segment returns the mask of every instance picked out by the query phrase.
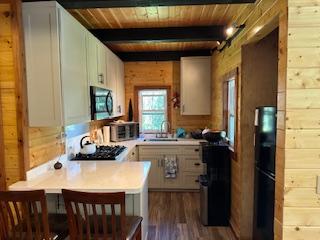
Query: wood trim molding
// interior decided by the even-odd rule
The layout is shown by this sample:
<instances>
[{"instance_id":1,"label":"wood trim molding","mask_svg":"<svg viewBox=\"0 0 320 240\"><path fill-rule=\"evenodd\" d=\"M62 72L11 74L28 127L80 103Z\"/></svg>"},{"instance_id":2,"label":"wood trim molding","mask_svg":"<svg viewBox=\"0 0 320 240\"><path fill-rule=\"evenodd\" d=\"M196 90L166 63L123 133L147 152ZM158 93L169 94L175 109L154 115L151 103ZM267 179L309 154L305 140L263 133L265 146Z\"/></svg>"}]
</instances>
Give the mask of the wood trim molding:
<instances>
[{"instance_id":1,"label":"wood trim molding","mask_svg":"<svg viewBox=\"0 0 320 240\"><path fill-rule=\"evenodd\" d=\"M238 4L253 3L257 0L107 0L109 1L103 0L57 0L64 8L69 9L75 9L98 8L114 8L137 7L151 7L170 6L193 5L197 5L220 4ZM35 1L33 0L24 0L27 1ZM39 1L41 0L36 0Z\"/></svg>"},{"instance_id":2,"label":"wood trim molding","mask_svg":"<svg viewBox=\"0 0 320 240\"><path fill-rule=\"evenodd\" d=\"M5 167L4 150L3 133L3 126L2 115L2 111L0 111L0 191L4 191L6 188L6 180ZM1 102L0 103L0 109L2 109ZM0 99L1 97L1 91L0 93Z\"/></svg>"},{"instance_id":3,"label":"wood trim molding","mask_svg":"<svg viewBox=\"0 0 320 240\"><path fill-rule=\"evenodd\" d=\"M171 123L172 116L171 99L171 86L134 86L134 96L132 100L133 107L134 111L133 120L137 122L139 122L139 108L138 104L139 100L139 96L138 95L140 90L149 89L163 89L167 90L167 117L169 122Z\"/></svg>"},{"instance_id":4,"label":"wood trim molding","mask_svg":"<svg viewBox=\"0 0 320 240\"><path fill-rule=\"evenodd\" d=\"M227 118L228 118L227 114L228 114L227 110L228 102L227 82L231 80L231 79L235 79L235 107L236 105L235 113L235 117L236 121L235 126L235 145L229 149L231 150L233 155L232 159L236 161L237 161L237 146L239 146L238 142L240 138L238 136L238 130L239 132L238 125L238 117L239 103L238 99L239 85L239 71L238 67L223 75L222 79L223 83L222 86L223 88L222 93L223 91L223 129L227 130L228 126Z\"/></svg>"}]
</instances>

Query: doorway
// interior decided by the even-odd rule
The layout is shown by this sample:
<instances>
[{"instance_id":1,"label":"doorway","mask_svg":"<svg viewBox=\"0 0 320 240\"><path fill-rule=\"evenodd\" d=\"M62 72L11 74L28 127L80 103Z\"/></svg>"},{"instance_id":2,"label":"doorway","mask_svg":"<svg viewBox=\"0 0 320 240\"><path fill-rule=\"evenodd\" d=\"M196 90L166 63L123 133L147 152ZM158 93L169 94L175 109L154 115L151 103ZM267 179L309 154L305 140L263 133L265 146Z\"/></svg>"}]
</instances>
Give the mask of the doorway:
<instances>
[{"instance_id":1,"label":"doorway","mask_svg":"<svg viewBox=\"0 0 320 240\"><path fill-rule=\"evenodd\" d=\"M262 106L272 106L277 107L278 77L278 49L279 29L277 28L262 39L256 42L245 45L242 48L241 79L240 127L240 149L242 189L242 212L243 219L241 227L247 230L248 237L254 232L254 226L256 226L256 222L254 214L255 199L254 195L255 183L255 174L256 170L255 161L255 116L256 108ZM264 217L268 220L266 232L268 239L272 239L273 235L273 220L274 196L268 201L269 207L268 213L271 212L271 216ZM268 194L274 194L274 181L269 183L270 190ZM259 237L255 236L253 239L259 240Z\"/></svg>"}]
</instances>

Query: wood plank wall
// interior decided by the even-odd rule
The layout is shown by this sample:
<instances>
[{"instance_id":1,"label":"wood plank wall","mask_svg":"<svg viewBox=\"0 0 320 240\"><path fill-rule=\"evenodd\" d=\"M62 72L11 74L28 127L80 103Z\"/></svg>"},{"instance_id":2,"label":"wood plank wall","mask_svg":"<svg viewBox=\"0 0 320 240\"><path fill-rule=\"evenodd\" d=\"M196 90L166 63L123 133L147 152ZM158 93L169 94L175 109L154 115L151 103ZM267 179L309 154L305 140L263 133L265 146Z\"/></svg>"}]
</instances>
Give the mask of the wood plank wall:
<instances>
[{"instance_id":1,"label":"wood plank wall","mask_svg":"<svg viewBox=\"0 0 320 240\"><path fill-rule=\"evenodd\" d=\"M20 85L19 81L23 81L19 72L20 66L19 57L16 51L19 47L18 39L19 35L19 18L18 3L14 3L9 1L1 1L0 4L0 82L2 122L1 126L3 133L4 159L0 159L0 160L4 166L6 178L6 185L8 185L24 178L25 169L24 162L24 147L23 149L24 140L20 130L23 119L21 119L21 113L23 110L19 102L21 96L19 90Z\"/></svg>"},{"instance_id":2,"label":"wood plank wall","mask_svg":"<svg viewBox=\"0 0 320 240\"><path fill-rule=\"evenodd\" d=\"M180 62L166 61L168 62L125 62L125 84L126 114L128 107L129 99L131 98L133 104L138 104L134 102L134 86L171 86L171 95L175 92L180 93ZM171 121L172 129L176 129L178 127L182 127L189 131L194 130L198 128L203 128L211 125L211 116L182 116L180 113L180 109L174 109L171 103L172 109L171 114L172 112ZM125 115L124 119L128 118Z\"/></svg>"},{"instance_id":3,"label":"wood plank wall","mask_svg":"<svg viewBox=\"0 0 320 240\"><path fill-rule=\"evenodd\" d=\"M286 108L284 120L284 149L282 154L285 159L283 225L283 240L296 240L300 239L307 240L320 239L320 195L316 193L317 180L316 179L320 174L320 126L319 122L320 116L320 43L319 39L320 29L320 0L289 0L288 19L288 50L287 75L285 83L286 89L284 93L283 102Z\"/></svg>"},{"instance_id":4,"label":"wood plank wall","mask_svg":"<svg viewBox=\"0 0 320 240\"><path fill-rule=\"evenodd\" d=\"M239 77L239 90L241 93L241 76L242 72L241 65L241 59L242 45L258 40L265 36L266 34L271 32L275 24L279 23L282 29L286 24L286 18L281 15L286 16L287 0L258 0L255 4L247 6L239 14L234 16L233 21L239 24L245 23L246 27L234 41L231 46L220 53L215 52L212 57L212 64L213 68L212 81L213 90L212 97L212 122L214 128L221 128L223 123L222 118L223 103L222 96L222 84L223 76L234 69L238 67L240 76ZM240 184L243 180L245 176L244 168L242 167L244 159L242 157L241 148L241 142L236 143L236 158L232 162L232 176L231 193L232 197L231 204L231 217L230 222L232 227L238 238L243 239L251 239L251 228L248 219L244 219L246 216L244 208L239 206L242 200L243 185ZM280 61L286 61L284 54L280 55ZM238 136L240 133L240 121L237 122L238 130ZM238 116L240 116L242 109L238 107ZM241 98L237 100L241 107ZM280 168L277 172L281 172Z\"/></svg>"}]
</instances>

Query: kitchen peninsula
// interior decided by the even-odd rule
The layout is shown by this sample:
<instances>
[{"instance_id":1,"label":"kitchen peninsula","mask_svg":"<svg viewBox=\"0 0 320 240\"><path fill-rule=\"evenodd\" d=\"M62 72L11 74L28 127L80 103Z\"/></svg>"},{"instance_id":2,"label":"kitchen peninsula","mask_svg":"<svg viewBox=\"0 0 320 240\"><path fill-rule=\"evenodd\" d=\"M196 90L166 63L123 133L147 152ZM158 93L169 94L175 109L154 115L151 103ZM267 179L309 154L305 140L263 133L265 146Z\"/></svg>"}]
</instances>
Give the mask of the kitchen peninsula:
<instances>
[{"instance_id":1,"label":"kitchen peninsula","mask_svg":"<svg viewBox=\"0 0 320 240\"><path fill-rule=\"evenodd\" d=\"M39 174L29 174L27 181L20 181L10 186L9 189L18 191L25 190L32 190L43 189L47 192L48 205L49 211L58 211L65 208L60 204L63 204L63 200L59 198L62 189L69 189L78 191L95 192L126 192L126 215L135 215L143 217L142 228L142 239L146 239L147 235L148 223L148 176L151 164L147 162L95 161L66 161L63 168L59 170L49 169L43 171Z\"/></svg>"}]
</instances>

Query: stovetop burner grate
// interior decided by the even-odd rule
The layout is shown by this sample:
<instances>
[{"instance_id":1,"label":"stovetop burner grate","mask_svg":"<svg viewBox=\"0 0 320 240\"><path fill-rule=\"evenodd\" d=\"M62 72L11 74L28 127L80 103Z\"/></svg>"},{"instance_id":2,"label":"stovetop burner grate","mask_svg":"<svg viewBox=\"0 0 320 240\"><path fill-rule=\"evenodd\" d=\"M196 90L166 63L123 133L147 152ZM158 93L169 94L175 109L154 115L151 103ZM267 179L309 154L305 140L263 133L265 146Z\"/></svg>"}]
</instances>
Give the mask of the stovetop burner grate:
<instances>
[{"instance_id":1,"label":"stovetop burner grate","mask_svg":"<svg viewBox=\"0 0 320 240\"><path fill-rule=\"evenodd\" d=\"M85 154L79 153L71 160L78 160L76 161L83 160L116 160L116 157L122 153L126 148L127 147L123 146L116 145L114 146L102 146L98 147L96 153L92 154Z\"/></svg>"}]
</instances>

